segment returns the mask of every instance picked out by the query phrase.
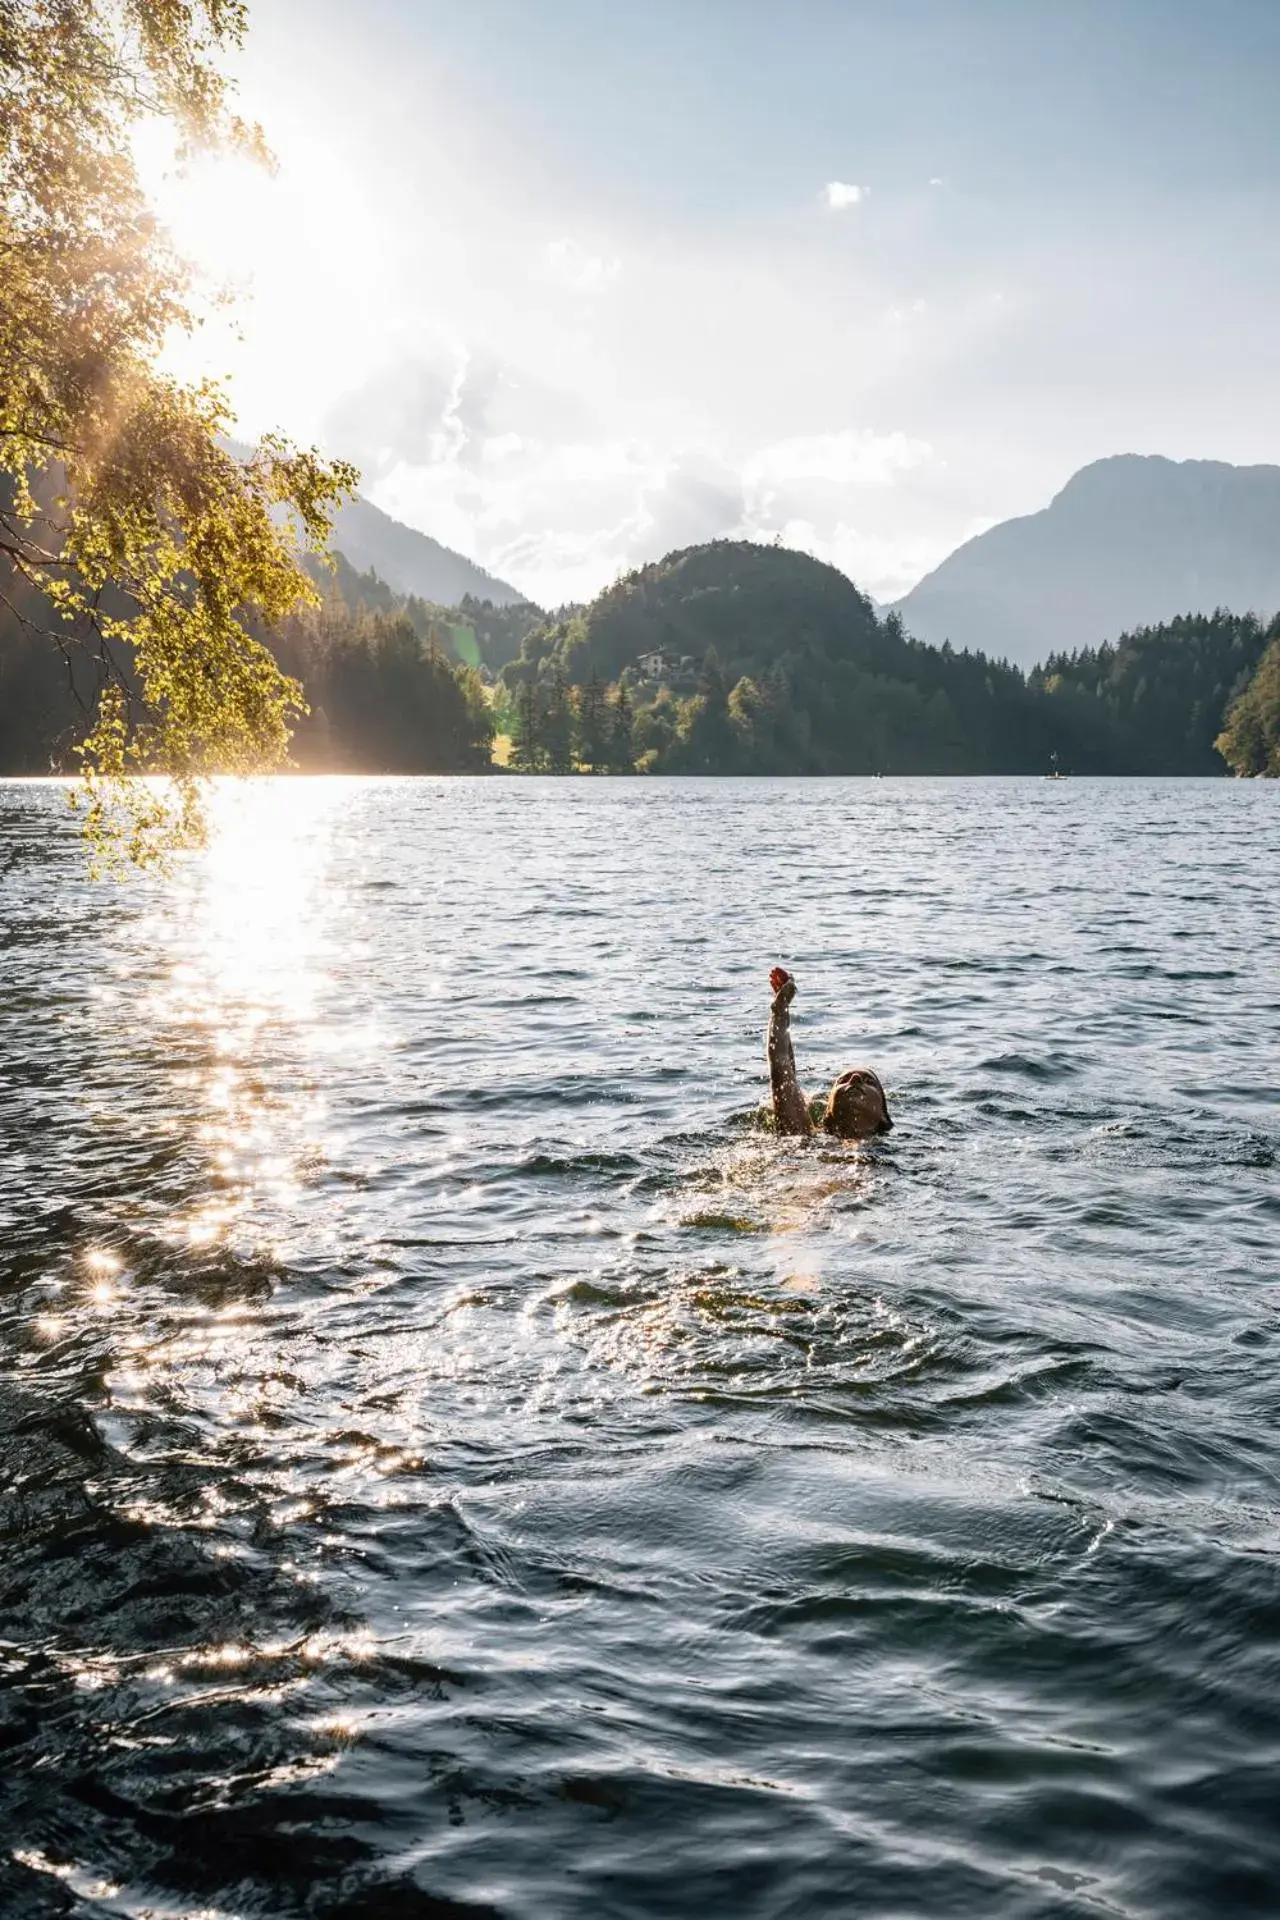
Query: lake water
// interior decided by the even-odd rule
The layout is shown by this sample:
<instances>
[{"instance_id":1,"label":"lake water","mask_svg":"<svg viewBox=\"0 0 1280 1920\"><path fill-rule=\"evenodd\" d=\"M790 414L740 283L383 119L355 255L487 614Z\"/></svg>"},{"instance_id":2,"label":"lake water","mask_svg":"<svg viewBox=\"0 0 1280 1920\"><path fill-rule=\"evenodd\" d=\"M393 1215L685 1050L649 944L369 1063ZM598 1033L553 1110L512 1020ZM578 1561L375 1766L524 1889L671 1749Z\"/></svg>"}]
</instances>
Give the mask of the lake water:
<instances>
[{"instance_id":1,"label":"lake water","mask_svg":"<svg viewBox=\"0 0 1280 1920\"><path fill-rule=\"evenodd\" d=\"M28 1916L574 1916L1274 1916L1280 1902L1280 787L1216 782L663 782L473 780L275 782L218 792L213 843L167 883L93 884L58 787L0 784L0 1312L0 1913ZM758 1124L770 964L797 971L796 1056L811 1092L852 1063L880 1069L898 1125L871 1148L776 1140Z\"/></svg>"}]
</instances>

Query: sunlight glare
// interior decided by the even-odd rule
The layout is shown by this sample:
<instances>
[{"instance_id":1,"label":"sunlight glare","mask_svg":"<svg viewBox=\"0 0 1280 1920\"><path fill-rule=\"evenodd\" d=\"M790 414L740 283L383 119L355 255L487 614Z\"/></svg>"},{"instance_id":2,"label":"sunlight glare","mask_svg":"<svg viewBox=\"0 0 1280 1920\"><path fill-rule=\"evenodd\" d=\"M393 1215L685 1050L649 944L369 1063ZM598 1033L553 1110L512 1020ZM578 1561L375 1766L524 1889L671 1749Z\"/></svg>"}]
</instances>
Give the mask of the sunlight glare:
<instances>
[{"instance_id":1,"label":"sunlight glare","mask_svg":"<svg viewBox=\"0 0 1280 1920\"><path fill-rule=\"evenodd\" d=\"M278 1203L298 1187L300 1165L315 1165L322 1114L314 1094L296 1092L296 1074L279 1072L277 1056L282 1045L291 1057L328 1045L318 1007L328 979L322 966L335 903L323 890L336 814L350 794L347 782L283 777L275 780L217 780L207 796L209 840L184 869L184 884L159 910L155 933L173 956L154 1006L157 1025L193 1030L212 1055L187 1081L198 1108L192 1130L208 1151L212 1182L173 1230L192 1249L210 1250L225 1243L268 1194Z\"/></svg>"},{"instance_id":2,"label":"sunlight glare","mask_svg":"<svg viewBox=\"0 0 1280 1920\"><path fill-rule=\"evenodd\" d=\"M165 368L181 380L225 379L247 438L276 425L304 440L318 437L320 397L332 391L335 363L356 376L375 332L377 276L352 275L335 235L361 232L368 241L369 211L333 156L303 128L272 125L279 166L275 173L244 158L207 154L180 167L166 129L152 125L141 130L134 143L141 185L182 257L190 261L197 274L196 331L174 333L165 347Z\"/></svg>"}]
</instances>

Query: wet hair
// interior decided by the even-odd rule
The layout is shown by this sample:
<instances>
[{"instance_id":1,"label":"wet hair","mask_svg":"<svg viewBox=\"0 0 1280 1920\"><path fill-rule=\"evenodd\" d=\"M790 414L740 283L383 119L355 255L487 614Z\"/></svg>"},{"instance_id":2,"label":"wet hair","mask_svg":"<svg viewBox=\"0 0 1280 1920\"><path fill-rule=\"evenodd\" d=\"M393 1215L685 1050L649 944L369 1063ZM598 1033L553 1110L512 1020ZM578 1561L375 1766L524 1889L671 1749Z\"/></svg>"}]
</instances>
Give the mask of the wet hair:
<instances>
[{"instance_id":1,"label":"wet hair","mask_svg":"<svg viewBox=\"0 0 1280 1920\"><path fill-rule=\"evenodd\" d=\"M833 1084L820 1125L824 1132L844 1138L867 1138L890 1131L893 1125L882 1083L873 1070L863 1068L850 1070L840 1076Z\"/></svg>"}]
</instances>

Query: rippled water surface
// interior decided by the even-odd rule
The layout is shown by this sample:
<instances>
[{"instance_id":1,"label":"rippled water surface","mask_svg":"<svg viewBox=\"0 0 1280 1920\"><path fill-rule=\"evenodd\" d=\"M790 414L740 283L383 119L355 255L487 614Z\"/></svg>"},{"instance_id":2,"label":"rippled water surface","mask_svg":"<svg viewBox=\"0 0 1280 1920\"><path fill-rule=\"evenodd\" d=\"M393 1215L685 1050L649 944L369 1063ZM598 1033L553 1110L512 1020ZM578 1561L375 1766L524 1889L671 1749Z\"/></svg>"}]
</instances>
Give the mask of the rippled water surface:
<instances>
[{"instance_id":1,"label":"rippled water surface","mask_svg":"<svg viewBox=\"0 0 1280 1920\"><path fill-rule=\"evenodd\" d=\"M0 784L0 1313L0 1913L9 1916L779 1916L1194 1916L1280 1912L1280 1187L1280 790L1232 783L490 781L282 782L218 793L214 842L167 883L91 883L58 787ZM797 970L797 1059L811 1092L861 1062L884 1074L898 1127L873 1149L777 1140L758 1123L769 965Z\"/></svg>"}]
</instances>

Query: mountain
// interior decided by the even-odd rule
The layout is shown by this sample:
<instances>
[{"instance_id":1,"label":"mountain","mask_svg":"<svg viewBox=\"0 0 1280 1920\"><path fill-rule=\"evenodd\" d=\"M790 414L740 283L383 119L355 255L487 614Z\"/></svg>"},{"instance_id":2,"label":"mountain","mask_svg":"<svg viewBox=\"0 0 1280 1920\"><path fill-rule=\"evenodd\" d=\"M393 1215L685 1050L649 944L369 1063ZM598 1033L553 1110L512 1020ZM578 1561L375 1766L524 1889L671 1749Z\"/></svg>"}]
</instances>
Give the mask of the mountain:
<instances>
[{"instance_id":1,"label":"mountain","mask_svg":"<svg viewBox=\"0 0 1280 1920\"><path fill-rule=\"evenodd\" d=\"M342 506L334 517L331 544L359 574L375 574L398 594L414 596L440 607L457 607L467 596L502 607L525 602L525 595L443 544L395 519L358 494ZM228 436L222 443L238 460L248 459L251 449L244 443Z\"/></svg>"},{"instance_id":2,"label":"mountain","mask_svg":"<svg viewBox=\"0 0 1280 1920\"><path fill-rule=\"evenodd\" d=\"M927 642L977 650L1027 666L1188 612L1210 612L1220 606L1269 615L1280 607L1280 466L1237 467L1212 460L1175 462L1158 456L1120 455L1085 466L1039 513L1009 520L966 542L896 605L909 633Z\"/></svg>"},{"instance_id":3,"label":"mountain","mask_svg":"<svg viewBox=\"0 0 1280 1920\"><path fill-rule=\"evenodd\" d=\"M530 605L496 607L469 599L451 609L397 593L380 577L357 574L340 554L334 572L317 575L324 595L260 635L309 702L294 743L299 764L318 771L421 772L485 767L495 731L507 736L513 765L537 771L570 771L575 759L598 770L688 774L1045 773L1214 775L1226 759L1240 772L1280 771L1280 617L1266 627L1251 614L1186 615L1022 672L1019 668L908 638L897 615L879 617L845 575L798 551L725 540L672 554L619 580L589 605L548 617ZM41 629L57 619L12 577L0 602L0 772L33 773L70 767L100 683L94 651L63 653Z\"/></svg>"},{"instance_id":4,"label":"mountain","mask_svg":"<svg viewBox=\"0 0 1280 1920\"><path fill-rule=\"evenodd\" d=\"M466 596L500 605L512 605L524 601L524 596L515 588L487 573L480 566L428 536L399 522L359 495L342 507L334 520L332 543L359 572L373 572L399 592L444 606L457 606Z\"/></svg>"},{"instance_id":5,"label":"mountain","mask_svg":"<svg viewBox=\"0 0 1280 1920\"><path fill-rule=\"evenodd\" d=\"M538 765L538 729L558 720L566 698L597 699L601 688L624 683L635 718L636 763L644 772L831 774L1042 771L1064 744L1058 704L1028 686L1021 672L980 658L930 648L907 637L894 617L881 618L844 573L800 551L743 541L721 540L674 552L623 577L572 616L551 616L524 636L518 657L502 670L523 765Z\"/></svg>"},{"instance_id":6,"label":"mountain","mask_svg":"<svg viewBox=\"0 0 1280 1920\"><path fill-rule=\"evenodd\" d=\"M558 645L567 678L580 683L593 674L608 682L645 659L692 663L695 674L711 648L716 650L721 671L734 677L770 668L795 655L819 654L851 659L873 668L898 659L903 643L883 630L866 598L842 572L796 549L723 539L673 552L622 577L571 617L551 616L526 647L539 660Z\"/></svg>"},{"instance_id":7,"label":"mountain","mask_svg":"<svg viewBox=\"0 0 1280 1920\"><path fill-rule=\"evenodd\" d=\"M502 668L497 703L519 767L567 771L569 719L576 710L584 738L599 735L603 714L611 716L610 765L617 761L619 732L627 730L630 759L640 771L688 774L1042 773L1212 775L1225 771L1215 742L1229 708L1252 684L1280 622L1267 627L1251 614L1186 615L1053 660L1032 671L909 637L895 612L879 615L843 573L799 551L723 539L670 554L623 577L584 607L530 624L516 657ZM1240 722L1247 770L1268 763L1270 738L1280 738L1271 678L1264 678Z\"/></svg>"}]
</instances>

